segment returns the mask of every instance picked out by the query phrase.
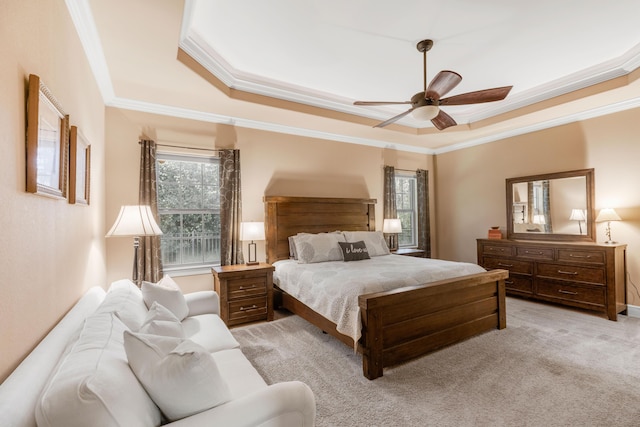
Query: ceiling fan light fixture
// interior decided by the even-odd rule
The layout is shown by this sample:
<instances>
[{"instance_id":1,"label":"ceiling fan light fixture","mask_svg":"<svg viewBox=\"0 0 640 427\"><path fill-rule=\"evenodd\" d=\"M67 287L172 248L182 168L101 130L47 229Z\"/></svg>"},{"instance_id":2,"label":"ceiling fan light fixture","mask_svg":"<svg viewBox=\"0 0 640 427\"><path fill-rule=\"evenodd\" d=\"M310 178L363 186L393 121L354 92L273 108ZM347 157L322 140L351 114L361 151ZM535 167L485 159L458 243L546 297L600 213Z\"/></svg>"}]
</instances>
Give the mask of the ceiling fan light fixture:
<instances>
[{"instance_id":1,"label":"ceiling fan light fixture","mask_svg":"<svg viewBox=\"0 0 640 427\"><path fill-rule=\"evenodd\" d=\"M434 105L424 105L413 110L412 115L416 120L426 121L431 120L438 116L440 110L438 106Z\"/></svg>"}]
</instances>

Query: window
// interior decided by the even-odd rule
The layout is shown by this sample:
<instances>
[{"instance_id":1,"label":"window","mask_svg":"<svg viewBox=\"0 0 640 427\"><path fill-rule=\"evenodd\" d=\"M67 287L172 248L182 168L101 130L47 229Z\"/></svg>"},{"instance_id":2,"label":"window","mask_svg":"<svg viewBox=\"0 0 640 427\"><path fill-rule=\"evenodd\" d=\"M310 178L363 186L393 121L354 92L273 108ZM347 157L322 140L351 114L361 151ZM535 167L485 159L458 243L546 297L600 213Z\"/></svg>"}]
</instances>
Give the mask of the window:
<instances>
[{"instance_id":1,"label":"window","mask_svg":"<svg viewBox=\"0 0 640 427\"><path fill-rule=\"evenodd\" d=\"M396 174L395 178L396 192L396 206L398 218L401 220L402 228L402 233L398 235L398 247L417 247L417 183L415 175Z\"/></svg>"},{"instance_id":2,"label":"window","mask_svg":"<svg viewBox=\"0 0 640 427\"><path fill-rule=\"evenodd\" d=\"M195 274L198 268L208 267L220 264L220 208L219 185L219 162L217 157L202 157L159 153L156 164L158 201L158 212L162 231L161 242L163 269L167 271Z\"/></svg>"}]
</instances>

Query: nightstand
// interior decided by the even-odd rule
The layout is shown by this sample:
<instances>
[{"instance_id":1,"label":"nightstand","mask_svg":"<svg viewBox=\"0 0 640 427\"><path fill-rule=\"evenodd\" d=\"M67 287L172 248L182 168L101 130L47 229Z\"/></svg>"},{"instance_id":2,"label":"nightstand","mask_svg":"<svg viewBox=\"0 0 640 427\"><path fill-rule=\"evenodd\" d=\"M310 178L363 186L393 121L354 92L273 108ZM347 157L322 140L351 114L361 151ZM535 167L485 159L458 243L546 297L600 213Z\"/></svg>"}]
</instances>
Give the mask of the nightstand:
<instances>
[{"instance_id":1,"label":"nightstand","mask_svg":"<svg viewBox=\"0 0 640 427\"><path fill-rule=\"evenodd\" d=\"M256 265L249 265L243 264L213 267L212 272L214 279L214 288L220 298L220 318L229 326L261 320L273 321L273 275L274 267L266 263L260 263Z\"/></svg>"},{"instance_id":2,"label":"nightstand","mask_svg":"<svg viewBox=\"0 0 640 427\"><path fill-rule=\"evenodd\" d=\"M393 254L416 257L424 257L425 253L425 251L420 249L414 248L401 248L391 252Z\"/></svg>"}]
</instances>

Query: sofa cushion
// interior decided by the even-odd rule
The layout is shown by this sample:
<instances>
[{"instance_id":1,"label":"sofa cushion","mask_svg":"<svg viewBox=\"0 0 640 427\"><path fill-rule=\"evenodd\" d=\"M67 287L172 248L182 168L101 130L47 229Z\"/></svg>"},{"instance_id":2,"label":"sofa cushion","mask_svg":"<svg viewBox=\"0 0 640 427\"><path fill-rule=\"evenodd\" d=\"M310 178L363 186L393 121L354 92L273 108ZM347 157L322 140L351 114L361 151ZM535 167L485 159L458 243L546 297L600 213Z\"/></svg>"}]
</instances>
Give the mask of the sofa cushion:
<instances>
[{"instance_id":1,"label":"sofa cushion","mask_svg":"<svg viewBox=\"0 0 640 427\"><path fill-rule=\"evenodd\" d=\"M223 350L212 354L224 381L228 384L230 391L231 399L234 400L250 394L262 388L268 387L263 378L244 355L240 349L231 349L229 350Z\"/></svg>"},{"instance_id":2,"label":"sofa cushion","mask_svg":"<svg viewBox=\"0 0 640 427\"><path fill-rule=\"evenodd\" d=\"M148 311L143 300L142 294L140 290L131 280L123 279L112 283L103 301L96 311L96 313L114 313L129 329L137 331L141 326L146 316Z\"/></svg>"},{"instance_id":3,"label":"sofa cushion","mask_svg":"<svg viewBox=\"0 0 640 427\"><path fill-rule=\"evenodd\" d=\"M174 421L204 411L230 400L230 392L226 382L222 379L216 363L211 354L202 347L188 339L182 340L177 338L137 333L126 331L124 335L124 344L130 366L151 397L168 419Z\"/></svg>"},{"instance_id":4,"label":"sofa cushion","mask_svg":"<svg viewBox=\"0 0 640 427\"><path fill-rule=\"evenodd\" d=\"M89 423L96 426L158 426L161 421L160 411L147 394L129 367L123 344L123 333L128 327L112 312L102 312L88 317L77 341L66 355L50 378L41 395L36 408L36 418L38 426L43 427L62 426L66 427L85 426Z\"/></svg>"},{"instance_id":5,"label":"sofa cushion","mask_svg":"<svg viewBox=\"0 0 640 427\"><path fill-rule=\"evenodd\" d=\"M189 309L183 294L178 285L170 276L165 275L159 282L155 283L143 281L141 286L142 294L146 305L149 309L154 301L158 302L175 314L175 315L181 322L189 313Z\"/></svg>"},{"instance_id":6,"label":"sofa cushion","mask_svg":"<svg viewBox=\"0 0 640 427\"><path fill-rule=\"evenodd\" d=\"M239 348L239 344L220 317L215 314L202 314L202 315L187 317L182 322L182 326L186 337L200 345L210 352L214 352L226 349Z\"/></svg>"},{"instance_id":7,"label":"sofa cushion","mask_svg":"<svg viewBox=\"0 0 640 427\"><path fill-rule=\"evenodd\" d=\"M149 334L168 336L183 338L185 337L183 328L181 323L173 313L165 307L155 301L151 306L145 319L141 327L138 332Z\"/></svg>"}]
</instances>

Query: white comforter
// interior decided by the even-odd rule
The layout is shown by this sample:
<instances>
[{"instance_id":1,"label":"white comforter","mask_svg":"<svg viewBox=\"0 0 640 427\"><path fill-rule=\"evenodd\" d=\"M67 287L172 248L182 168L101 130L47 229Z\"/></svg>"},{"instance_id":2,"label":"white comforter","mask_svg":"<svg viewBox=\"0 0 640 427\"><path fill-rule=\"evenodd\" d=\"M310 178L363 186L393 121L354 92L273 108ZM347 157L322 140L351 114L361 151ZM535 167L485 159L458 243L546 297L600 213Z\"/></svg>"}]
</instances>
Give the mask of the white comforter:
<instances>
[{"instance_id":1,"label":"white comforter","mask_svg":"<svg viewBox=\"0 0 640 427\"><path fill-rule=\"evenodd\" d=\"M361 323L358 295L390 290L406 286L417 285L455 277L484 272L483 268L475 264L396 255L384 255L365 260L352 262L336 261L307 264L301 264L294 260L284 260L275 262L274 282L278 287L336 324L339 332L352 338L356 344L361 337Z\"/></svg>"}]
</instances>

